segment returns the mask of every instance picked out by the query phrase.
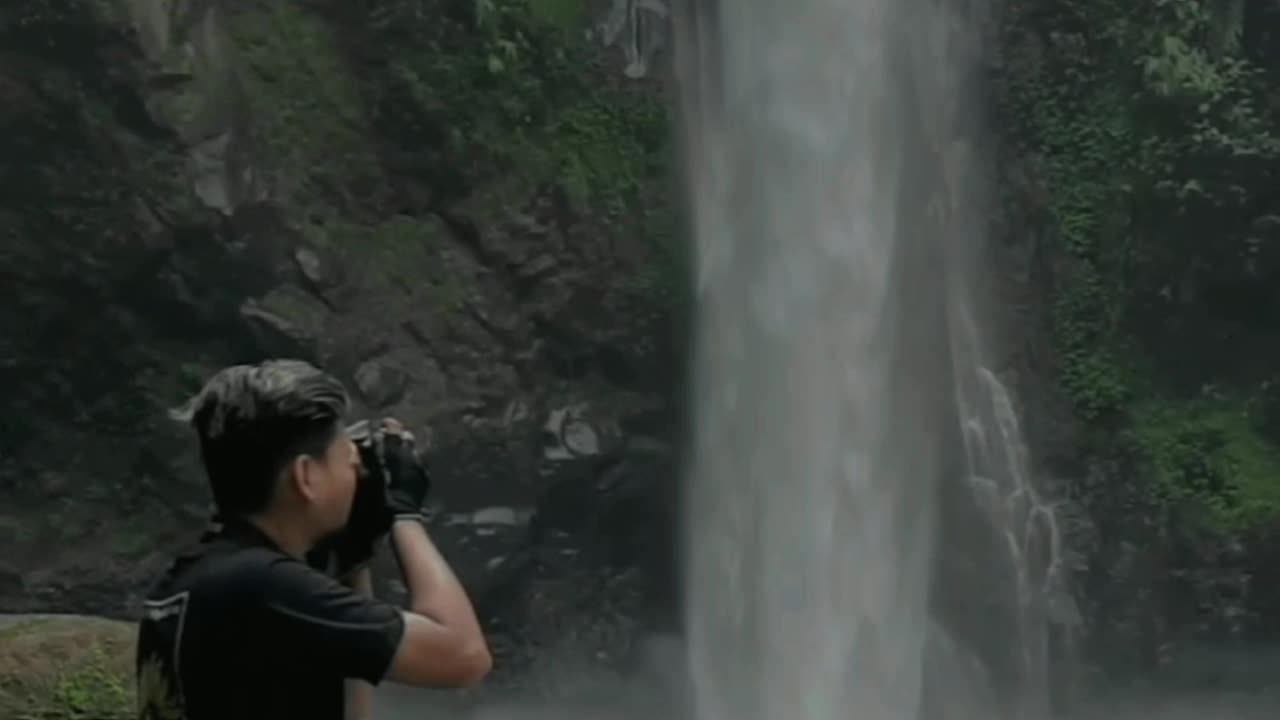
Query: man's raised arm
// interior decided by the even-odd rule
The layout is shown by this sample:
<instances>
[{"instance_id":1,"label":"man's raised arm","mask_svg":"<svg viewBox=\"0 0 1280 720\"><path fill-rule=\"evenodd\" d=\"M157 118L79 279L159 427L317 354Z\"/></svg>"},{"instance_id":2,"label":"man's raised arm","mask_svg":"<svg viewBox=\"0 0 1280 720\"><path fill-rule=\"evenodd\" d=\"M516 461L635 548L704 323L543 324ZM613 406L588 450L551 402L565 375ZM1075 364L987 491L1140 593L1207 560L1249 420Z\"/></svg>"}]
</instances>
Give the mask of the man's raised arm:
<instances>
[{"instance_id":1,"label":"man's raised arm","mask_svg":"<svg viewBox=\"0 0 1280 720\"><path fill-rule=\"evenodd\" d=\"M410 612L405 614L404 637L390 667L389 678L400 683L422 687L466 687L476 684L486 676L492 667L492 658L472 605L455 575L428 537L420 521L400 518L392 528L392 540L410 595Z\"/></svg>"}]
</instances>

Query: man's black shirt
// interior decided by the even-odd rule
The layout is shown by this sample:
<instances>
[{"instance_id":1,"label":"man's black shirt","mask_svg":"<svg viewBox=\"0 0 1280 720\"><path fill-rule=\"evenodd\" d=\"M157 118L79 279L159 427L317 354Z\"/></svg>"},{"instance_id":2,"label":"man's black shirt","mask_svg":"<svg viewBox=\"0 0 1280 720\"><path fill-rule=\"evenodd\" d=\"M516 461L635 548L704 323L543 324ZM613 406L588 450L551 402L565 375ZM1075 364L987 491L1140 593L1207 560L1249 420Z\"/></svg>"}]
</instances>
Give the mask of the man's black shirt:
<instances>
[{"instance_id":1,"label":"man's black shirt","mask_svg":"<svg viewBox=\"0 0 1280 720\"><path fill-rule=\"evenodd\" d=\"M139 719L151 720L342 720L344 709L344 679L355 678L377 685L387 672L404 630L402 614L395 606L363 597L333 578L280 551L264 534L245 522L232 522L202 538L195 547L179 556L147 596L139 629L137 660Z\"/></svg>"}]
</instances>

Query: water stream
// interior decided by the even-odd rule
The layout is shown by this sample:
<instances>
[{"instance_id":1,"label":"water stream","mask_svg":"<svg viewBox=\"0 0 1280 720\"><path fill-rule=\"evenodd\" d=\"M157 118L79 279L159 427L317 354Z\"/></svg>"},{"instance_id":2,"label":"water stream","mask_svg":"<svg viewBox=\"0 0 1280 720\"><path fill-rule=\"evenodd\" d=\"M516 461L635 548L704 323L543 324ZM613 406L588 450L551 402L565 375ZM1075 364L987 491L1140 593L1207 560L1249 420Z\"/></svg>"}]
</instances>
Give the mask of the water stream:
<instances>
[{"instance_id":1,"label":"water stream","mask_svg":"<svg viewBox=\"0 0 1280 720\"><path fill-rule=\"evenodd\" d=\"M690 201L697 246L697 335L694 412L695 449L687 477L687 613L694 702L699 720L831 719L914 720L918 717L1036 717L1046 709L1050 607L1061 594L1057 521L1034 487L1012 398L987 362L979 307L985 176L979 152L978 21L963 4L913 0L736 0L685 4L675 23ZM971 570L945 573L967 560Z\"/></svg>"}]
</instances>

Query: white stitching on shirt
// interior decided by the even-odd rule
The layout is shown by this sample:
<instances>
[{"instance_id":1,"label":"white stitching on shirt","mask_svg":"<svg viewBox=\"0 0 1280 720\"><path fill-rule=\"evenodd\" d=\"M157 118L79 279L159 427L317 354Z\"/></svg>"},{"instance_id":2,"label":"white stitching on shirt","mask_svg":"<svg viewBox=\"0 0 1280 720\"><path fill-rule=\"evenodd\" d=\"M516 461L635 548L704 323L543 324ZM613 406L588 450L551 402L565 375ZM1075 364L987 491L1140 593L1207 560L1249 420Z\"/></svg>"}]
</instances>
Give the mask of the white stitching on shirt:
<instances>
[{"instance_id":1,"label":"white stitching on shirt","mask_svg":"<svg viewBox=\"0 0 1280 720\"><path fill-rule=\"evenodd\" d=\"M276 603L267 603L271 609L293 618L314 624L339 629L362 630L382 630L394 621L388 621L370 622L360 623L336 621L320 618L293 610Z\"/></svg>"},{"instance_id":2,"label":"white stitching on shirt","mask_svg":"<svg viewBox=\"0 0 1280 720\"><path fill-rule=\"evenodd\" d=\"M146 610L162 611L174 606L178 607L179 618L175 632L175 637L172 660L174 679L178 696L185 703L185 691L181 671L181 650L188 610L190 606L190 591L186 590L175 594L171 596L155 600L144 600L143 605Z\"/></svg>"}]
</instances>

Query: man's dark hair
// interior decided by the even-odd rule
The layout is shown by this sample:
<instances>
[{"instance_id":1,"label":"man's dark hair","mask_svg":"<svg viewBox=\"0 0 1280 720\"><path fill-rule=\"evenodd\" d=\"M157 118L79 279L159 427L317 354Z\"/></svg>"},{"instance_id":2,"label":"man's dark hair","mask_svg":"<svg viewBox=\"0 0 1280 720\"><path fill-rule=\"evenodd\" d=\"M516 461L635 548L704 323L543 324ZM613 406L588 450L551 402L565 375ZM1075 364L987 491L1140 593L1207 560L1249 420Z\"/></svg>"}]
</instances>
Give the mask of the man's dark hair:
<instances>
[{"instance_id":1,"label":"man's dark hair","mask_svg":"<svg viewBox=\"0 0 1280 720\"><path fill-rule=\"evenodd\" d=\"M253 365L234 365L217 372L184 408L173 413L175 418L189 422L198 436L201 454L218 514L227 517L242 516L264 511L273 498L276 482L284 468L299 455L322 456L342 428L341 421L349 406L349 398L341 381L305 362L296 360L271 360Z\"/></svg>"}]
</instances>

